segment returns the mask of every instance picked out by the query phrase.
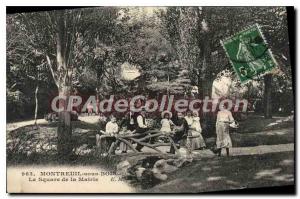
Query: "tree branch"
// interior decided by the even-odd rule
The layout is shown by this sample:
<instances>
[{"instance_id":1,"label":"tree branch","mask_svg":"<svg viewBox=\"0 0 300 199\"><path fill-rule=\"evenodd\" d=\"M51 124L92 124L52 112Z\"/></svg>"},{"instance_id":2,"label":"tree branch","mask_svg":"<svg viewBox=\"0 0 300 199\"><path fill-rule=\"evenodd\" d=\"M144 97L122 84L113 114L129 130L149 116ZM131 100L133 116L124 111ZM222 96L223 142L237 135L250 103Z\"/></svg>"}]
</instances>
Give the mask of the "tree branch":
<instances>
[{"instance_id":1,"label":"tree branch","mask_svg":"<svg viewBox=\"0 0 300 199\"><path fill-rule=\"evenodd\" d=\"M46 55L46 57L50 70L55 83L58 88L59 86L59 85L55 72L54 72L52 64L50 59L48 55Z\"/></svg>"}]
</instances>

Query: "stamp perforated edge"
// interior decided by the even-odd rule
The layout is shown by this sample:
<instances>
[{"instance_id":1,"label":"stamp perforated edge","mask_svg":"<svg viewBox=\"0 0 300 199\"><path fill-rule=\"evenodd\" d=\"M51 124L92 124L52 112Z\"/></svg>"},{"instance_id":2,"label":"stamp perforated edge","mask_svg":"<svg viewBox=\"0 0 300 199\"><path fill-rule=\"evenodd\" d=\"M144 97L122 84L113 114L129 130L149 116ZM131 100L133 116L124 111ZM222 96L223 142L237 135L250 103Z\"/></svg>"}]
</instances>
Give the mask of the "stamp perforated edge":
<instances>
[{"instance_id":1,"label":"stamp perforated edge","mask_svg":"<svg viewBox=\"0 0 300 199\"><path fill-rule=\"evenodd\" d=\"M244 84L248 83L248 82L253 80L255 81L259 81L261 77L266 75L269 74L273 74L272 70L273 71L277 66L278 68L278 64L274 57L270 48L268 47L267 53L268 52L271 58L274 62L275 63L275 67L269 69L264 71L265 72L255 76L257 78L248 78L247 80L241 81L240 78L239 74L237 70L234 66L233 62L232 62L228 53L225 47L225 42L234 37L238 34L240 34L245 31L251 28L255 27L257 28L259 33L263 39L267 46L269 45L262 32L259 24L257 23L250 25L243 28L242 30L235 34L225 38L226 39L220 40L220 42L225 52L227 57L228 57L229 61L233 68L241 83Z\"/></svg>"}]
</instances>

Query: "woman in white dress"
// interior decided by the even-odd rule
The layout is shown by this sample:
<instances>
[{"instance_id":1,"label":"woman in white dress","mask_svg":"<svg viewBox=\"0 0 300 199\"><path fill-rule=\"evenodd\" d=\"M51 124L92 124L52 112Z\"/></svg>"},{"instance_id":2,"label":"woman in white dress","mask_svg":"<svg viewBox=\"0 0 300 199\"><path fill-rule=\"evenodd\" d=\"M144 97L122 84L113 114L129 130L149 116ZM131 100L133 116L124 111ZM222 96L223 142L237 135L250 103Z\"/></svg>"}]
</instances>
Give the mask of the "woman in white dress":
<instances>
[{"instance_id":1,"label":"woman in white dress","mask_svg":"<svg viewBox=\"0 0 300 199\"><path fill-rule=\"evenodd\" d=\"M221 155L222 148L225 148L227 156L229 156L229 148L233 147L232 146L232 143L229 132L230 124L235 122L231 112L223 107L223 109L219 111L217 115L216 128L216 132L217 136L216 140L217 152L220 157Z\"/></svg>"}]
</instances>

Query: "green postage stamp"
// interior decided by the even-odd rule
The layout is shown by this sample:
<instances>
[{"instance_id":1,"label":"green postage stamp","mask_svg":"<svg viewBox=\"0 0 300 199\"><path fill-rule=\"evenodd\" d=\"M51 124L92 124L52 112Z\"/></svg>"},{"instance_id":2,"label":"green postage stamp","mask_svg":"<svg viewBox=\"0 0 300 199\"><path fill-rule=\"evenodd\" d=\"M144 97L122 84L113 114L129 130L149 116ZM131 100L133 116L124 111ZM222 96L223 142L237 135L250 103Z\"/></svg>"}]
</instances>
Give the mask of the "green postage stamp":
<instances>
[{"instance_id":1,"label":"green postage stamp","mask_svg":"<svg viewBox=\"0 0 300 199\"><path fill-rule=\"evenodd\" d=\"M241 82L244 83L259 76L261 76L273 70L277 65L277 63L268 47L263 35L257 23L236 34L222 41L221 42L230 61Z\"/></svg>"}]
</instances>

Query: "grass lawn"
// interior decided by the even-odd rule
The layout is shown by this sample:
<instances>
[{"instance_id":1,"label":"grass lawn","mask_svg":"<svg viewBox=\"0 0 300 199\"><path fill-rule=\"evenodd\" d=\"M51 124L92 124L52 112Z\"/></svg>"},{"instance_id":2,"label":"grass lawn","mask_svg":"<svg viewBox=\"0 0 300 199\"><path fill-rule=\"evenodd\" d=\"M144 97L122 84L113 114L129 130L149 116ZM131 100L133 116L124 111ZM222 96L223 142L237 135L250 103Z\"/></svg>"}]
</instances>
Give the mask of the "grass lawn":
<instances>
[{"instance_id":1,"label":"grass lawn","mask_svg":"<svg viewBox=\"0 0 300 199\"><path fill-rule=\"evenodd\" d=\"M289 129L284 129L276 130L266 131L259 133L243 134L235 133L230 137L232 137L233 147L246 147L250 146L267 145L285 144L289 143L293 143L295 142L294 133L294 129L292 128L287 128Z\"/></svg>"},{"instance_id":2,"label":"grass lawn","mask_svg":"<svg viewBox=\"0 0 300 199\"><path fill-rule=\"evenodd\" d=\"M294 126L294 122L292 121L279 121L285 119L285 117L274 117L270 119L265 119L264 116L259 115L249 114L246 120L240 121L239 124L239 128L237 129L237 133L241 133L243 134L247 133L251 133L263 131L280 129L285 128L293 127Z\"/></svg>"},{"instance_id":3,"label":"grass lawn","mask_svg":"<svg viewBox=\"0 0 300 199\"><path fill-rule=\"evenodd\" d=\"M230 134L232 141L233 147L247 147L263 145L270 145L283 144L294 143L295 141L294 128L284 128L286 129L281 129L265 131L253 133L245 133L247 134L239 133L235 132ZM215 143L215 137L211 137L206 139L206 144L209 146L213 146Z\"/></svg>"},{"instance_id":4,"label":"grass lawn","mask_svg":"<svg viewBox=\"0 0 300 199\"><path fill-rule=\"evenodd\" d=\"M281 152L283 153L278 153L259 155L246 156L228 157L217 157L213 159L204 159L193 162L189 165L171 174L167 180L167 181L157 185L149 190L142 190L142 192L155 193L174 193L201 192L218 191L232 189L253 188L258 187L262 187L290 185L294 184L294 152Z\"/></svg>"}]
</instances>

